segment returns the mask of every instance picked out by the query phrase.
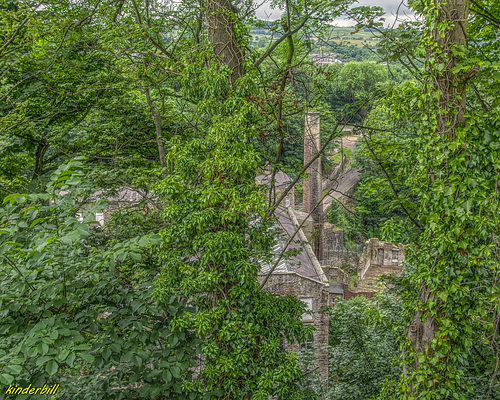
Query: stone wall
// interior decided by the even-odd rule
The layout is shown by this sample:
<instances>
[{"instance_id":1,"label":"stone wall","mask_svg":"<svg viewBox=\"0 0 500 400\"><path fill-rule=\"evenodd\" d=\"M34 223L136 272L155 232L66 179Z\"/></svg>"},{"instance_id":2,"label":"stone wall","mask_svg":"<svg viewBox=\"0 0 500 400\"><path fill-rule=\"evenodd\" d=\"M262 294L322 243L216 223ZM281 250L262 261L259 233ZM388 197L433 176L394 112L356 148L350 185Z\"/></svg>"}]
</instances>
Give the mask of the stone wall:
<instances>
[{"instance_id":1,"label":"stone wall","mask_svg":"<svg viewBox=\"0 0 500 400\"><path fill-rule=\"evenodd\" d=\"M347 251L344 246L343 231L340 229L336 229L334 225L330 223L324 223L324 251L323 249L324 260L323 265L329 265L343 268L350 273L354 272L357 270L359 262L360 254L352 251Z\"/></svg>"},{"instance_id":2,"label":"stone wall","mask_svg":"<svg viewBox=\"0 0 500 400\"><path fill-rule=\"evenodd\" d=\"M364 297L371 298L375 295L373 291L351 291L348 284L344 284L343 286L344 290L344 298L346 299L350 299L356 297L362 296Z\"/></svg>"},{"instance_id":3,"label":"stone wall","mask_svg":"<svg viewBox=\"0 0 500 400\"><path fill-rule=\"evenodd\" d=\"M363 290L376 291L381 289L379 281L383 275L389 275L393 274L397 276L401 274L405 257L403 244L396 245L389 242L380 241L376 238L368 240L365 245L362 256L360 259L358 269L358 280L357 287Z\"/></svg>"},{"instance_id":4,"label":"stone wall","mask_svg":"<svg viewBox=\"0 0 500 400\"><path fill-rule=\"evenodd\" d=\"M348 283L330 283L329 298L329 305L334 306L339 299L350 299L356 297L362 296L368 298L373 298L375 291L365 291L357 290L353 289L351 290Z\"/></svg>"},{"instance_id":5,"label":"stone wall","mask_svg":"<svg viewBox=\"0 0 500 400\"><path fill-rule=\"evenodd\" d=\"M349 251L343 251L325 250L324 253L325 257L324 264L327 265L339 267L344 268L354 273L357 269L359 264L360 256L358 253Z\"/></svg>"},{"instance_id":6,"label":"stone wall","mask_svg":"<svg viewBox=\"0 0 500 400\"><path fill-rule=\"evenodd\" d=\"M344 249L343 230L336 228L332 223L325 222L323 226L324 228L324 250L336 251L340 251Z\"/></svg>"},{"instance_id":7,"label":"stone wall","mask_svg":"<svg viewBox=\"0 0 500 400\"><path fill-rule=\"evenodd\" d=\"M279 295L289 295L294 296L305 301L312 300L312 316L304 316L303 323L312 325L315 329L313 336L313 345L315 357L315 367L318 367L322 381L328 382L328 352L324 346L328 344L329 322L328 312L322 312L323 308L328 305L329 294L328 291L328 285L315 280L303 277L295 273L283 273L281 274L272 274L264 287L265 291ZM300 343L290 343L286 345L290 351L299 352L301 347ZM264 275L259 275L259 281L263 281Z\"/></svg>"}]
</instances>

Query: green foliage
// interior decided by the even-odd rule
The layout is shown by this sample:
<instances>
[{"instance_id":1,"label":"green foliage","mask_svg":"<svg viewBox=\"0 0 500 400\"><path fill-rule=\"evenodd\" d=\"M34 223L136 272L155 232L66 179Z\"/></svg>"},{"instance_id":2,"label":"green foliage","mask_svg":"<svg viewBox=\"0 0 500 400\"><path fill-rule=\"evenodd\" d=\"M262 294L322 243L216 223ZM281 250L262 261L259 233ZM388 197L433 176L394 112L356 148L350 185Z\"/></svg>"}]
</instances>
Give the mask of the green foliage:
<instances>
[{"instance_id":1,"label":"green foliage","mask_svg":"<svg viewBox=\"0 0 500 400\"><path fill-rule=\"evenodd\" d=\"M330 208L327 215L328 222L332 223L337 227L343 230L344 239L348 247L350 243L358 242L363 242L358 228L358 219L354 213L347 207L351 207L341 204L336 201L332 201Z\"/></svg>"},{"instance_id":2,"label":"green foliage","mask_svg":"<svg viewBox=\"0 0 500 400\"><path fill-rule=\"evenodd\" d=\"M415 129L411 122L399 121L392 121L389 115L389 101L381 100L375 103L364 123L366 129L363 136L357 140L354 155L353 167L361 170L360 180L354 192L354 202L349 202L346 208L332 205L332 214L329 218L331 222L344 229L350 239L360 243L371 237L376 237L396 243L409 243L415 236L417 227L412 219L416 218L416 198L409 190L405 174L401 173L402 167L407 164L411 154L409 150L411 137L415 137Z\"/></svg>"},{"instance_id":3,"label":"green foliage","mask_svg":"<svg viewBox=\"0 0 500 400\"><path fill-rule=\"evenodd\" d=\"M351 160L353 155L353 154L352 150L346 147L344 147L332 156L330 158L331 162L332 160L333 165L339 165L345 156L346 160Z\"/></svg>"},{"instance_id":4,"label":"green foliage","mask_svg":"<svg viewBox=\"0 0 500 400\"><path fill-rule=\"evenodd\" d=\"M204 25L205 11L198 3L183 1L177 4L139 1L115 3L86 1L77 3L44 2L38 9L2 7L2 17L10 23L1 26L0 80L1 168L2 197L9 192L29 192L26 196L9 197L3 215L5 254L33 286L14 284L15 271L9 263L1 270L10 289L5 291L6 317L2 346L2 362L7 363L7 349L14 347L23 368L2 366L18 384L33 383L57 376L67 385L66 395L87 398L117 398L248 397L267 399L271 395L290 399L307 398L310 394L297 357L281 349L283 341L304 341L312 332L301 323L302 303L291 297L277 298L260 290L257 280L260 259L267 257L274 239L270 230L273 217L261 189L254 181L258 166L270 161L294 171L301 154L294 145L302 140L302 107L318 105L316 71L306 61L309 43L301 29L320 28L327 20L341 14L352 1L314 1L306 5L299 2L276 2L278 6L289 11L290 20L270 24L279 38L286 29L295 29L292 40L282 41L259 67L252 64L264 53L247 49L246 23L252 23L253 16L240 17L235 9L230 12L237 42L247 57L240 66L245 73L235 85L228 78L231 68L215 55ZM165 180L156 185L163 212L118 211L102 230L94 224L85 210L82 224L74 216L81 207L93 214L106 205L86 205L81 199L99 189L131 184L147 189L158 182L161 144L166 154ZM74 175L58 169L65 159L81 154L88 155L86 178L94 183L94 189L82 187ZM41 321L56 331L67 327L72 335L61 334L41 348L42 356L30 349L41 340L25 343L25 338L42 336L36 324ZM45 196L43 186L55 169L57 186L67 177L68 195L56 196L54 185ZM163 239L161 251L154 246L159 239L145 234L160 230ZM200 353L193 378L189 368L198 349ZM45 204L40 197L28 200L30 196L56 197L58 201ZM24 208L37 210L37 217L23 216ZM284 134L282 154L275 155ZM67 356L56 358L59 350L69 351ZM334 117L325 115L324 121L333 125Z\"/></svg>"},{"instance_id":5,"label":"green foliage","mask_svg":"<svg viewBox=\"0 0 500 400\"><path fill-rule=\"evenodd\" d=\"M259 260L268 257L273 241L270 206L254 180L259 167L270 165L298 176L302 165L303 110L321 110L323 131L335 135L336 120L360 122L368 126L354 158L364 172L350 208L355 216L335 205L330 217L353 242L381 234L392 241L410 242L405 273L396 288L404 304L404 319L379 317L383 311L370 304L340 303L332 315L343 323L333 326L333 335L350 351L338 372L331 395L355 398L381 396L379 369L390 380L386 396L428 399L487 397L499 390L496 379L498 310L497 270L499 137L498 1L471 2L470 34L466 46L439 42L453 24L440 20L442 1L409 1L424 18L384 32L387 66L365 61L315 68L307 57L313 46L332 32L328 22L345 12L353 0L273 1L283 17L263 25L282 43L251 50L246 27L257 24L245 1L230 12L236 41L245 57L239 82L231 81L229 61L216 56L206 34L205 11L200 3L183 0L175 4L137 0L130 2L44 2L35 9L27 2L3 1L0 6L0 196L6 200L0 212L0 382L37 385L57 380L66 390L57 395L69 398L210 398L303 399L313 395L296 356L280 349L283 342L303 341L312 333L299 321L304 307L294 297L277 298L258 289ZM98 227L91 216L107 205L83 200L97 189L124 184L157 189L162 210L148 208L117 212L105 228ZM433 317L437 327L431 347L419 352L404 342L408 375L397 380L390 362L396 341L388 327L409 325ZM350 13L358 19L358 28L380 29L380 7L360 7ZM466 123L455 125L456 107L467 94ZM365 50L341 47L344 56L361 61ZM443 90L463 87L466 91L443 102ZM84 177L79 161L63 164L75 155L88 155ZM364 348L376 368L366 371ZM395 61L412 67L413 81ZM376 349L372 336L387 346ZM74 217L83 209L83 223ZM165 178L160 182L160 160ZM168 159L161 159L161 144Z\"/></svg>"},{"instance_id":6,"label":"green foliage","mask_svg":"<svg viewBox=\"0 0 500 400\"><path fill-rule=\"evenodd\" d=\"M411 2L426 21L413 43L414 53L425 59L425 68L416 72L420 82L405 84L395 89L388 98L391 118L414 124L416 132L399 155L400 176L416 206L412 212L420 227L406 256L406 272L400 286L407 325L411 324L417 335L410 334L404 346L408 375L402 379L400 395L413 399L445 399L492 398L498 391L498 381L495 376L498 363L498 346L488 340L498 333L498 293L496 278L498 267L498 170L498 151L496 138L499 132L497 82L492 76L497 67L498 42L493 43L477 29L478 20L487 25L492 16L481 12L469 17L474 27L465 39L466 30L458 26L461 21L452 21L446 12L447 2ZM476 75L471 68L474 64L478 70ZM486 97L492 101L487 104L483 101ZM451 33L455 26L459 33ZM492 3L486 1L488 10ZM462 102L466 95L468 102Z\"/></svg>"},{"instance_id":7,"label":"green foliage","mask_svg":"<svg viewBox=\"0 0 500 400\"><path fill-rule=\"evenodd\" d=\"M377 56L373 49L368 48L364 46L357 46L353 44L348 45L341 42L334 41L330 41L326 43L328 44L327 50L337 54L339 54L335 56L340 60L346 63L353 62L361 62L366 60L375 61L377 58Z\"/></svg>"},{"instance_id":8,"label":"green foliage","mask_svg":"<svg viewBox=\"0 0 500 400\"><path fill-rule=\"evenodd\" d=\"M352 400L375 399L381 392L383 383L387 380L392 380L400 374L401 370L397 365L397 360L399 353L399 338L402 333L402 311L400 302L397 298L387 294L381 294L372 299L358 297L348 300L338 302L330 309L330 324L329 343L331 347L329 356L330 370L330 386L326 398L333 400ZM390 393L384 393L389 398Z\"/></svg>"},{"instance_id":9,"label":"green foliage","mask_svg":"<svg viewBox=\"0 0 500 400\"><path fill-rule=\"evenodd\" d=\"M356 188L354 195L355 202L350 202L343 204L333 201L327 216L329 222L342 229L347 245L362 244L368 239L376 237L396 243L407 243L413 234L414 226L395 204L391 208L390 200L394 196L383 177L374 177L365 172Z\"/></svg>"},{"instance_id":10,"label":"green foliage","mask_svg":"<svg viewBox=\"0 0 500 400\"><path fill-rule=\"evenodd\" d=\"M155 268L141 269L139 261L161 243L161 238L156 234L145 235L118 242L111 248L93 247L91 238L101 228L93 221L92 213L101 211L106 205L101 202L83 205L78 201L89 189L83 177L82 162L76 160L57 168L44 192L35 194L15 194L7 197L0 211L0 250L1 266L0 381L4 387L10 385L41 387L45 384L58 383L65 389L57 393L58 398L106 399L111 398L196 398L197 394L187 392L182 382L189 379L198 342L193 335L173 328L170 323L173 318L186 312L187 308L174 297L165 302L165 309L150 301ZM142 269L141 279L132 285L122 275L123 265L135 265L135 273ZM82 223L74 216L79 207L85 207Z\"/></svg>"},{"instance_id":11,"label":"green foliage","mask_svg":"<svg viewBox=\"0 0 500 400\"><path fill-rule=\"evenodd\" d=\"M334 65L327 69L332 74L331 81L327 86L325 96L325 102L329 105L330 109L341 116L343 120L349 123L355 123L362 122L366 117L371 107L372 93L377 87L388 83L388 72L385 66L367 60L360 62L351 62L340 66Z\"/></svg>"},{"instance_id":12,"label":"green foliage","mask_svg":"<svg viewBox=\"0 0 500 400\"><path fill-rule=\"evenodd\" d=\"M238 82L231 95L226 95L227 87L218 83L226 81L227 73L214 66L211 75L220 74L220 80L207 80L188 86L191 96L205 99L202 111L205 123L202 135L187 131L171 140L167 159L176 166L157 187L165 206L163 217L170 223L163 231L165 264L155 284L155 298L161 305L172 296L179 296L197 311L180 315L174 319L175 326L187 332L194 332L202 339L200 369L198 377L189 387L206 394L221 397L268 399L269 395L285 399L297 399L307 397L308 391L302 389L302 377L297 356L280 349L283 342L303 342L312 332L299 321L304 308L299 300L288 296L278 297L260 290L257 277L260 266L257 260L268 253L273 240L270 222L263 219L267 212L266 199L261 188L255 182L255 173L260 157L252 141L258 134L256 127L262 122L257 104L247 99L256 95L255 75L248 74Z\"/></svg>"}]
</instances>

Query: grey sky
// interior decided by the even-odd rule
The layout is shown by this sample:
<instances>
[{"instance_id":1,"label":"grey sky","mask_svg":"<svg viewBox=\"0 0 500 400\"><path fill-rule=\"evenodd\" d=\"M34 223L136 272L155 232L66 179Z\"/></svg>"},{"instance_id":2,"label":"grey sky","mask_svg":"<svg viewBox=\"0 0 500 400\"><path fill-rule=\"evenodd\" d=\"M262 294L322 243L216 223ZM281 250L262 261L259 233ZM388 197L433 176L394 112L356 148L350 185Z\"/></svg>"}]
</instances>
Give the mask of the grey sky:
<instances>
[{"instance_id":1,"label":"grey sky","mask_svg":"<svg viewBox=\"0 0 500 400\"><path fill-rule=\"evenodd\" d=\"M412 16L412 14L405 5L407 2L402 0L379 0L375 1L365 0L360 0L353 6L367 5L383 7L386 12L384 25L393 24L396 18L396 13L399 7L398 21ZM281 13L277 10L273 10L266 4L260 8L257 12L259 18L274 20L278 18ZM354 25L354 23L345 19L339 19L334 21L334 25L345 26ZM402 1L405 4L401 5Z\"/></svg>"}]
</instances>

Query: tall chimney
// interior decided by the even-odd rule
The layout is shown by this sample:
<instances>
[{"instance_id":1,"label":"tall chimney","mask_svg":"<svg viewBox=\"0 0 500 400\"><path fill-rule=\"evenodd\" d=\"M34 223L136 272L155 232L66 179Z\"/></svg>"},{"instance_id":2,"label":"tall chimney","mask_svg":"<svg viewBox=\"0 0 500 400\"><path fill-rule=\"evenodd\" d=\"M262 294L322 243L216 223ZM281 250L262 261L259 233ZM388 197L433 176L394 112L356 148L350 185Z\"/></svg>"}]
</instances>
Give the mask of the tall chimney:
<instances>
[{"instance_id":1,"label":"tall chimney","mask_svg":"<svg viewBox=\"0 0 500 400\"><path fill-rule=\"evenodd\" d=\"M317 258L321 262L323 259L323 209L322 204L318 204L322 197L321 157L318 157L306 170L307 177L303 180L303 207L302 211L308 214L311 213L313 221L313 233L312 246ZM304 165L307 165L311 160L321 149L320 116L319 112L305 113L304 148Z\"/></svg>"}]
</instances>

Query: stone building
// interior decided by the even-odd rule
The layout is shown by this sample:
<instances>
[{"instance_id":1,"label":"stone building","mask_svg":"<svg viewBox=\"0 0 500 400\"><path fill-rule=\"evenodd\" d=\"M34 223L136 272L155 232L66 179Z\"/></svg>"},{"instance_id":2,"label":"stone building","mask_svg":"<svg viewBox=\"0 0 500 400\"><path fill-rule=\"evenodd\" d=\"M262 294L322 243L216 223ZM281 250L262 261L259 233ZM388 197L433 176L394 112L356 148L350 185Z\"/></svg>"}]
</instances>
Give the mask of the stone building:
<instances>
[{"instance_id":1,"label":"stone building","mask_svg":"<svg viewBox=\"0 0 500 400\"><path fill-rule=\"evenodd\" d=\"M368 240L365 245L362 256L359 261L357 277L358 277L357 286L360 290L371 291L376 291L381 289L380 278L385 275L393 275L400 276L402 272L402 266L405 258L404 247L402 244L396 245L389 242L380 241L376 238Z\"/></svg>"},{"instance_id":2,"label":"stone building","mask_svg":"<svg viewBox=\"0 0 500 400\"><path fill-rule=\"evenodd\" d=\"M347 299L359 296L364 296L370 298L378 291L386 289L382 284L380 280L383 276L390 275L400 276L402 272L404 259L404 247L402 244L396 245L373 238L368 240L364 246L363 253L357 260L353 257L353 276L349 276L346 269L330 264L323 267L329 281L329 305L333 305L339 297Z\"/></svg>"},{"instance_id":3,"label":"stone building","mask_svg":"<svg viewBox=\"0 0 500 400\"><path fill-rule=\"evenodd\" d=\"M324 189L328 190L328 186L322 176L320 157L312 159L321 150L320 113L306 113L304 127L304 166L307 166L306 175L303 181L303 198L301 210L295 210L294 189L290 189L276 210L276 229L278 233L278 238L273 250L274 260L269 263L262 263L259 278L261 283L265 281L264 290L279 295L291 295L301 299L312 313L303 315L303 322L314 326L315 330L313 342L306 344L289 344L289 348L294 351L312 345L314 349L316 367L321 371L321 380L328 380L328 354L324 347L328 342L328 333L329 321L325 306L332 306L340 298L347 299L358 296L372 297L375 292L382 289L377 282L383 274L401 274L404 257L404 246L372 239L367 241L362 255L345 250L342 231L325 221L325 213L322 202ZM292 184L293 180L283 172L272 173L268 172L257 177L257 182L269 188L268 194L276 199ZM285 250L294 250L294 257L280 257Z\"/></svg>"},{"instance_id":4,"label":"stone building","mask_svg":"<svg viewBox=\"0 0 500 400\"><path fill-rule=\"evenodd\" d=\"M77 219L83 222L84 214L88 213L88 204L102 200L106 202L106 207L101 212L93 212L90 218L96 221L102 226L107 221L109 221L114 213L131 209L150 209L153 207L158 207L156 200L150 193L138 188L128 187L120 187L108 189L100 189L92 193L87 197L78 199L82 202L82 206L76 214ZM59 192L58 196L63 196L69 192L64 190Z\"/></svg>"},{"instance_id":5,"label":"stone building","mask_svg":"<svg viewBox=\"0 0 500 400\"><path fill-rule=\"evenodd\" d=\"M265 281L263 288L267 292L279 295L292 295L304 302L309 313L303 315L303 323L312 325L315 329L312 342L306 343L288 343L287 348L291 351L298 352L304 349L314 348L315 365L320 372L321 380L328 381L328 354L324 346L328 341L328 313L322 312L328 304L329 293L328 280L298 219L296 214L303 214L294 210L292 206L294 200L286 201L287 196L276 211L276 224L277 238L273 251L273 256L270 262L261 262L261 268L258 278L261 283ZM277 197L291 180L286 174L280 172L275 175L275 188ZM259 183L269 185L272 180L272 175L262 175L256 178ZM285 251L291 251L295 255L288 257L282 256ZM312 228L312 223L308 223L307 227Z\"/></svg>"}]
</instances>

